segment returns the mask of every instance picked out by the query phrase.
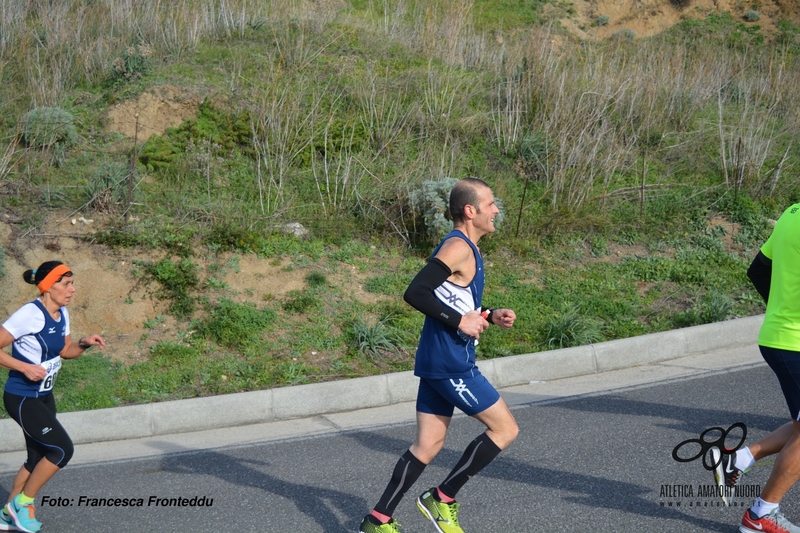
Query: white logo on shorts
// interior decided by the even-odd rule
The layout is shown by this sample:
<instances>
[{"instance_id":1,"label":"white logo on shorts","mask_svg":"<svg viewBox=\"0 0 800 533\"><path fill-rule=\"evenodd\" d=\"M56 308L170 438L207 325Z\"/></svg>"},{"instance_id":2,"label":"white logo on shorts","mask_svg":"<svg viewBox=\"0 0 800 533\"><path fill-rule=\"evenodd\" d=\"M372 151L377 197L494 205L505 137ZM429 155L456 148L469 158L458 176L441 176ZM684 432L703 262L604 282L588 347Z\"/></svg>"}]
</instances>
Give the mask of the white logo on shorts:
<instances>
[{"instance_id":1,"label":"white logo on shorts","mask_svg":"<svg viewBox=\"0 0 800 533\"><path fill-rule=\"evenodd\" d=\"M464 383L463 379L459 379L457 384L454 379L450 379L451 384L454 386L455 390L459 395L464 403L468 406L472 407L472 405L464 396L465 391L475 403L476 405L479 403L477 399L471 392Z\"/></svg>"}]
</instances>

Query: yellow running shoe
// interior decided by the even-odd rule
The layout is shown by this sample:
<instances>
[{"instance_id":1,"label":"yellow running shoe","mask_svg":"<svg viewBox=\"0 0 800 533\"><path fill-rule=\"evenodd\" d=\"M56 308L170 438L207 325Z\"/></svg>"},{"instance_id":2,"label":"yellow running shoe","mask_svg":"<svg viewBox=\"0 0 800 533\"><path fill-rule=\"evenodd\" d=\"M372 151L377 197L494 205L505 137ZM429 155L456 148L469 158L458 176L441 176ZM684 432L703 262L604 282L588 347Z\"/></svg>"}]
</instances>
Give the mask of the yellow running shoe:
<instances>
[{"instance_id":1,"label":"yellow running shoe","mask_svg":"<svg viewBox=\"0 0 800 533\"><path fill-rule=\"evenodd\" d=\"M458 522L458 514L459 504L457 502L447 503L440 502L435 499L433 495L436 488L433 488L423 493L416 501L417 506L422 513L433 523L439 533L464 533Z\"/></svg>"},{"instance_id":2,"label":"yellow running shoe","mask_svg":"<svg viewBox=\"0 0 800 533\"><path fill-rule=\"evenodd\" d=\"M388 523L380 525L373 524L369 519L369 515L363 519L359 529L359 533L400 533L400 525L396 520L392 519Z\"/></svg>"}]
</instances>

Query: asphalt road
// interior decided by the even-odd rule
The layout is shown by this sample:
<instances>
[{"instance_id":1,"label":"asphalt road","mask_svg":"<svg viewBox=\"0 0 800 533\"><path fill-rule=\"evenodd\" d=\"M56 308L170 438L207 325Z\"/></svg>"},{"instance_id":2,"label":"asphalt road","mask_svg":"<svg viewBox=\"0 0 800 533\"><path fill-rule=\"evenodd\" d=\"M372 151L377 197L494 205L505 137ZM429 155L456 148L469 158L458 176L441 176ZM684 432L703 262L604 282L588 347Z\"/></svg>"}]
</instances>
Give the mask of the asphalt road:
<instances>
[{"instance_id":1,"label":"asphalt road","mask_svg":"<svg viewBox=\"0 0 800 533\"><path fill-rule=\"evenodd\" d=\"M672 449L683 440L697 438L706 428L744 422L750 443L789 419L777 381L766 366L762 365L732 372L681 379L636 388L513 408L521 429L520 438L460 492L462 527L468 532L734 532L751 498L740 499L735 507L723 507L716 496L703 496L699 490L712 483L712 475L703 468L700 460L681 464L672 459ZM405 424L329 435L107 463L72 465L57 475L38 496L37 517L45 523L44 532L321 532L335 533L354 532L384 488L396 460L414 438L414 425ZM476 421L462 417L454 419L445 448L426 470L399 507L395 515L406 533L434 531L413 505L416 495L443 480L467 443L483 429ZM756 492L764 485L772 464L767 460L758 463L742 482ZM205 498L211 505L192 507L149 505L150 498ZM142 507L92 506L91 498L142 498ZM781 507L789 518L800 523L798 489L792 489ZM14 475L7 473L0 476L0 498L5 499ZM669 496L666 487L691 487L693 496ZM41 503L43 497L68 504L64 508Z\"/></svg>"}]
</instances>

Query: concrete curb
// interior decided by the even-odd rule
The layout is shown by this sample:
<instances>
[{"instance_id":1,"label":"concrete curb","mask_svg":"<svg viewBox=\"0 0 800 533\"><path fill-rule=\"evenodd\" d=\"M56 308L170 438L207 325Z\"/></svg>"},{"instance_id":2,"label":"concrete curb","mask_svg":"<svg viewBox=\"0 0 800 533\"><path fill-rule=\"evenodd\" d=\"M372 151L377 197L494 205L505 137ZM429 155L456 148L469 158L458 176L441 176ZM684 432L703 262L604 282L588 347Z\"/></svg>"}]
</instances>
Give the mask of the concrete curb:
<instances>
[{"instance_id":1,"label":"concrete curb","mask_svg":"<svg viewBox=\"0 0 800 533\"><path fill-rule=\"evenodd\" d=\"M416 397L417 381L412 372L397 373L346 380L200 398L60 414L59 419L76 444L139 438L308 417L411 401ZM592 345L478 361L481 372L498 388L597 373L720 350L754 342L763 319L763 314L717 323L605 342ZM24 450L24 440L18 426L12 419L0 420L0 452Z\"/></svg>"}]
</instances>

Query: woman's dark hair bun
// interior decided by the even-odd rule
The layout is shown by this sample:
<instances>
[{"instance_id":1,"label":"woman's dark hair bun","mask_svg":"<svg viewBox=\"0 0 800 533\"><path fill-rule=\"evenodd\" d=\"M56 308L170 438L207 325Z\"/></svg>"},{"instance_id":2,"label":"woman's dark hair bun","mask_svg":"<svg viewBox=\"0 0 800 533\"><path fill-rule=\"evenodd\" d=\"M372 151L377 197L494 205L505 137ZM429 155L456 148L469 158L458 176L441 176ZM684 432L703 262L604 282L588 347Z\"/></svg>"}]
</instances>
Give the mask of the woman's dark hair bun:
<instances>
[{"instance_id":1,"label":"woman's dark hair bun","mask_svg":"<svg viewBox=\"0 0 800 533\"><path fill-rule=\"evenodd\" d=\"M26 283L36 285L34 277L35 275L35 270L26 270L23 274L23 278Z\"/></svg>"},{"instance_id":2,"label":"woman's dark hair bun","mask_svg":"<svg viewBox=\"0 0 800 533\"><path fill-rule=\"evenodd\" d=\"M35 270L26 270L23 274L23 280L30 284L37 285L55 268L59 265L64 264L60 261L48 261L43 263Z\"/></svg>"}]
</instances>

